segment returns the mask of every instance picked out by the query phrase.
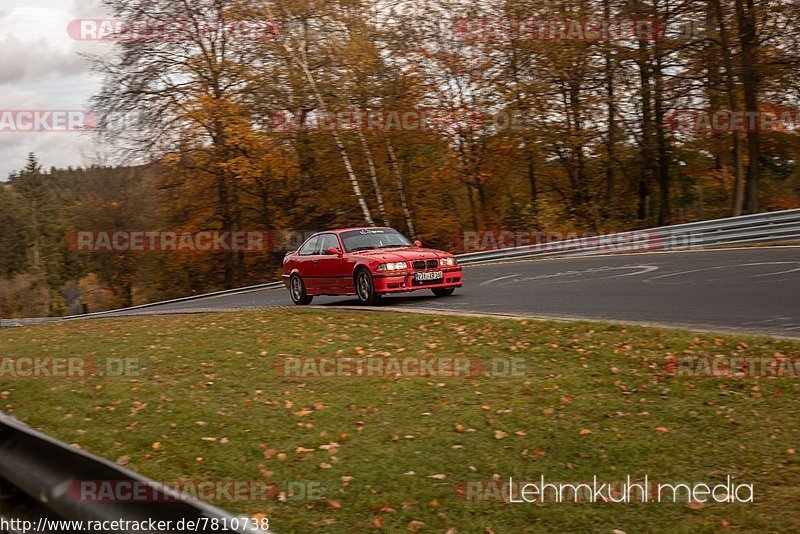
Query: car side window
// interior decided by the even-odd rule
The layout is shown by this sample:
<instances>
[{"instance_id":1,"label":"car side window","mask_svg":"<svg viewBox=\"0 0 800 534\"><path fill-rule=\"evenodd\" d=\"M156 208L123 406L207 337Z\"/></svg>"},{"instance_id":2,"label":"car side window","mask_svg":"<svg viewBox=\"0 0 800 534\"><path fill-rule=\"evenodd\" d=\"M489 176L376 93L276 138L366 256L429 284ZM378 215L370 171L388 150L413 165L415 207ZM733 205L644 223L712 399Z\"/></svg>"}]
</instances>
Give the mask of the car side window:
<instances>
[{"instance_id":1,"label":"car side window","mask_svg":"<svg viewBox=\"0 0 800 534\"><path fill-rule=\"evenodd\" d=\"M338 240L335 234L326 234L319 236L320 240L317 249L317 255L327 255L327 250L330 248L340 248Z\"/></svg>"},{"instance_id":2,"label":"car side window","mask_svg":"<svg viewBox=\"0 0 800 534\"><path fill-rule=\"evenodd\" d=\"M317 254L318 245L320 240L320 236L315 236L310 239L299 249L298 254L301 256L309 256Z\"/></svg>"}]
</instances>

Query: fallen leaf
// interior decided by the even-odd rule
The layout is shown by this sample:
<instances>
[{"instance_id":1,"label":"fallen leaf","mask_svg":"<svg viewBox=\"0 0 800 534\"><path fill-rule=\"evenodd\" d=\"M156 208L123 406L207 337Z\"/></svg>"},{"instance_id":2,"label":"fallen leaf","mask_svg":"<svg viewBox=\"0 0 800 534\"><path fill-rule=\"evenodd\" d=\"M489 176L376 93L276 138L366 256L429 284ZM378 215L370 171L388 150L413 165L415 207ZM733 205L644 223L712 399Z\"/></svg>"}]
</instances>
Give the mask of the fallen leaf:
<instances>
[{"instance_id":1,"label":"fallen leaf","mask_svg":"<svg viewBox=\"0 0 800 534\"><path fill-rule=\"evenodd\" d=\"M582 429L581 431L580 429L579 435L584 436L586 436L592 434L592 431L588 429Z\"/></svg>"},{"instance_id":2,"label":"fallen leaf","mask_svg":"<svg viewBox=\"0 0 800 534\"><path fill-rule=\"evenodd\" d=\"M417 532L422 529L426 526L424 522L416 520L412 520L412 521L408 523L408 528L409 532Z\"/></svg>"}]
</instances>

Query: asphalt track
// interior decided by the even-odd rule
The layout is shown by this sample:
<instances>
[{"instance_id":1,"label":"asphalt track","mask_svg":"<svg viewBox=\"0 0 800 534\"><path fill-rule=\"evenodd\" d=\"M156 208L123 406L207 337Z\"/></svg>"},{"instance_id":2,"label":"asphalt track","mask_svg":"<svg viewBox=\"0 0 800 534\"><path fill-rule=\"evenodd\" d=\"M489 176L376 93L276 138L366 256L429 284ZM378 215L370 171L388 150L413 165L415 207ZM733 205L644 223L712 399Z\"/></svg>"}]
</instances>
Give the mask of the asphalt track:
<instances>
[{"instance_id":1,"label":"asphalt track","mask_svg":"<svg viewBox=\"0 0 800 534\"><path fill-rule=\"evenodd\" d=\"M428 291L384 298L380 307L528 316L562 319L587 319L618 322L653 324L702 330L759 333L800 339L800 247L757 248L619 255L509 262L464 267L464 286L451 297L437 299ZM125 315L285 306L292 306L288 291L279 289L256 291L161 305L110 315ZM358 305L353 297L316 297L313 305L331 308Z\"/></svg>"}]
</instances>

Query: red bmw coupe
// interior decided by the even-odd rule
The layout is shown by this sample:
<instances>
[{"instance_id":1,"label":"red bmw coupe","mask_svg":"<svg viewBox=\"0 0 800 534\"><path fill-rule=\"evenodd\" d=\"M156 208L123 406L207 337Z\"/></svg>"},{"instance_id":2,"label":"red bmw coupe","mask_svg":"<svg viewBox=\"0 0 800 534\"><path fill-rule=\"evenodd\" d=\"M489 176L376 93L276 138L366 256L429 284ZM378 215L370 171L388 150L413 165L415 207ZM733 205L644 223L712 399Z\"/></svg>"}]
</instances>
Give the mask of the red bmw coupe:
<instances>
[{"instance_id":1,"label":"red bmw coupe","mask_svg":"<svg viewBox=\"0 0 800 534\"><path fill-rule=\"evenodd\" d=\"M413 242L392 228L356 228L324 232L313 235L296 251L287 254L283 263L283 279L294 303L298 305L309 305L315 296L339 296L356 295L360 303L373 305L378 303L382 295L429 289L438 297L450 296L457 287L462 287L462 270L452 254L439 250L422 248L420 241Z\"/></svg>"}]
</instances>

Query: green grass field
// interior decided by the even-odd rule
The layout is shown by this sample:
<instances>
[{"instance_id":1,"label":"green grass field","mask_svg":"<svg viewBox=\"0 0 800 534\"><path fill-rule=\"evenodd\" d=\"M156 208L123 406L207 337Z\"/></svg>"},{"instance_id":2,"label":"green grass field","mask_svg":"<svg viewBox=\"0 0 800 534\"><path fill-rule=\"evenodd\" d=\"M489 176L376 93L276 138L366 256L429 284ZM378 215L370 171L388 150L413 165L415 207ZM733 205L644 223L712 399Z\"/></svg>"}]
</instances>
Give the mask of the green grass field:
<instances>
[{"instance_id":1,"label":"green grass field","mask_svg":"<svg viewBox=\"0 0 800 534\"><path fill-rule=\"evenodd\" d=\"M709 378L674 377L663 366L669 356L800 357L800 343L765 338L741 337L590 323L562 323L422 315L305 310L265 310L235 313L72 322L0 331L0 358L41 357L138 358L140 376L0 379L0 406L6 412L43 431L158 480L253 480L273 482L279 490L266 501L218 503L235 514L267 514L276 532L358 532L366 530L449 532L759 532L800 532L800 411L798 379ZM622 480L627 476L673 482L721 482L729 475L756 488L754 504L638 503L506 503L465 497L463 484L495 478L537 481L542 474L550 481ZM286 378L272 368L273 360L287 356L464 356L481 359L517 357L529 362L525 376L365 378ZM279 494L302 481L317 489L317 499Z\"/></svg>"}]
</instances>

